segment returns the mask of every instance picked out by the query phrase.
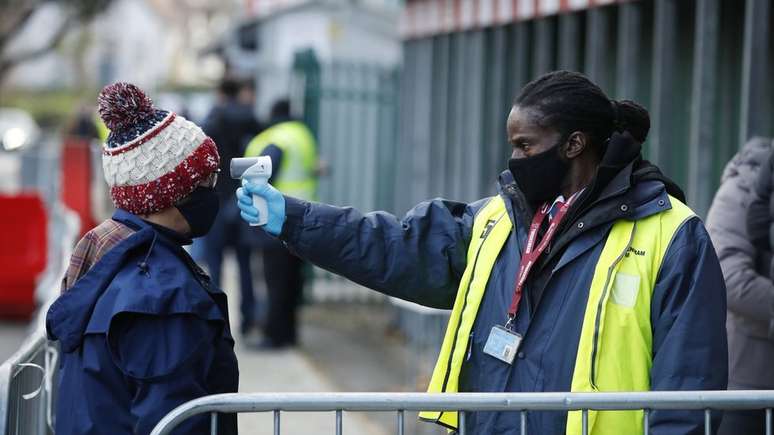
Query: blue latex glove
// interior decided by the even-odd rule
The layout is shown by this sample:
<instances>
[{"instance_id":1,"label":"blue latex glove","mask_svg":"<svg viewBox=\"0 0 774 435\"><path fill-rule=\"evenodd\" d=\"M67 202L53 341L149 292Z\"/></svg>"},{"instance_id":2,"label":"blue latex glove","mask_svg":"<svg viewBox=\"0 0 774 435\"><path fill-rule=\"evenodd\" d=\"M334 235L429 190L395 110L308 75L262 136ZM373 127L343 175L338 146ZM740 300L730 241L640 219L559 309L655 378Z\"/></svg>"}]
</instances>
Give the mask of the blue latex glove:
<instances>
[{"instance_id":1,"label":"blue latex glove","mask_svg":"<svg viewBox=\"0 0 774 435\"><path fill-rule=\"evenodd\" d=\"M243 179L242 187L237 189L236 193L238 205L242 219L249 223L255 224L259 221L258 210L253 204L252 195L256 195L266 199L268 207L268 221L263 229L271 235L278 236L281 232L284 223L286 219L285 204L284 196L275 188L268 183L259 185L252 184Z\"/></svg>"}]
</instances>

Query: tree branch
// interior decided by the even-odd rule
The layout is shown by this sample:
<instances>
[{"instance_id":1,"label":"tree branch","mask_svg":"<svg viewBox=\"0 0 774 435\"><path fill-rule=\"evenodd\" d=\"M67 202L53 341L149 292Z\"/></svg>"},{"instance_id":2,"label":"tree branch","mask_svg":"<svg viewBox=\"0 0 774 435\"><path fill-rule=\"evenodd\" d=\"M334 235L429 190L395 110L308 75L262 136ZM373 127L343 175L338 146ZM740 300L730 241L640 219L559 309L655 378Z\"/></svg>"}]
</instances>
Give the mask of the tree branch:
<instances>
[{"instance_id":1,"label":"tree branch","mask_svg":"<svg viewBox=\"0 0 774 435\"><path fill-rule=\"evenodd\" d=\"M0 58L0 77L3 77L11 68L17 64L35 59L46 54L58 46L67 34L72 26L77 22L76 17L70 14L60 25L47 43L37 48L28 50L20 53L2 58Z\"/></svg>"},{"instance_id":2,"label":"tree branch","mask_svg":"<svg viewBox=\"0 0 774 435\"><path fill-rule=\"evenodd\" d=\"M20 31L34 13L36 9L39 5L34 1L29 1L22 5L16 4L12 7L6 8L5 7L0 10L2 17L0 29L0 52L2 52L2 48Z\"/></svg>"}]
</instances>

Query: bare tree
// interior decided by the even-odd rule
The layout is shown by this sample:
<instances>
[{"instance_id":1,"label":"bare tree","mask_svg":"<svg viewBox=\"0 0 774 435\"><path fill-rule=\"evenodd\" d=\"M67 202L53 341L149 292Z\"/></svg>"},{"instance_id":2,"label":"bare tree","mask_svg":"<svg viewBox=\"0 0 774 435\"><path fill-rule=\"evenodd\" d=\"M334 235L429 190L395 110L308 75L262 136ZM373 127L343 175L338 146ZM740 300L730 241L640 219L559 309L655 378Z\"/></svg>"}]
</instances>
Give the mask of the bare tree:
<instances>
[{"instance_id":1,"label":"bare tree","mask_svg":"<svg viewBox=\"0 0 774 435\"><path fill-rule=\"evenodd\" d=\"M14 66L37 58L44 55L57 47L71 29L89 21L108 6L112 0L54 0L61 6L65 16L51 34L50 38L40 46L12 53L7 52L11 42L19 34L34 15L44 4L54 2L51 0L1 0L0 5L0 84Z\"/></svg>"}]
</instances>

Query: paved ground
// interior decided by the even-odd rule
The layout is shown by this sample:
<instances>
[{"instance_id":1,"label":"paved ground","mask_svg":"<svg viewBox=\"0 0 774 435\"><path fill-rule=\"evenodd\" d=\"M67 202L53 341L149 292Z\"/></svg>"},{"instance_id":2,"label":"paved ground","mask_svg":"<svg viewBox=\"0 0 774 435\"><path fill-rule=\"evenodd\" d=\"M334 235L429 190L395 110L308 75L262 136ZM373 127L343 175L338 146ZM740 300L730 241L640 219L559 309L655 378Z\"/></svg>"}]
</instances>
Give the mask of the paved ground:
<instances>
[{"instance_id":1,"label":"paved ground","mask_svg":"<svg viewBox=\"0 0 774 435\"><path fill-rule=\"evenodd\" d=\"M240 391L245 392L326 392L337 391L337 389L324 374L319 371L300 351L288 351L268 353L260 353L252 352L240 347L237 351L240 365ZM282 434L335 434L335 415L331 413L283 413L281 422ZM361 414L352 414L344 413L343 433L351 435L381 435L385 434L376 423ZM242 414L239 418L240 433L254 435L273 434L272 414Z\"/></svg>"},{"instance_id":2,"label":"paved ground","mask_svg":"<svg viewBox=\"0 0 774 435\"><path fill-rule=\"evenodd\" d=\"M1 321L0 324L0 364L12 355L21 345L28 332L28 325L24 322Z\"/></svg>"},{"instance_id":3,"label":"paved ground","mask_svg":"<svg viewBox=\"0 0 774 435\"><path fill-rule=\"evenodd\" d=\"M389 305L367 304L318 304L305 306L302 311L303 339L301 351L334 385L337 391L358 392L420 392L426 390L427 378L416 375L420 371L415 355L411 354L403 339L398 336L392 327L393 311ZM416 413L406 413L406 433L414 435L443 435L446 431L432 424L417 422ZM395 433L395 416L391 413L371 413L366 416L388 433ZM428 372L434 363L434 356L432 362L424 362ZM432 349L433 356L437 353L437 349Z\"/></svg>"},{"instance_id":4,"label":"paved ground","mask_svg":"<svg viewBox=\"0 0 774 435\"><path fill-rule=\"evenodd\" d=\"M341 391L311 358L307 353L299 349L276 352L258 352L247 349L239 340L236 347L240 368L240 392L330 392ZM331 413L284 413L282 419L282 435L305 434L335 434L335 415ZM343 433L350 435L383 435L387 433L376 420L359 413L344 413ZM239 417L240 433L254 435L273 434L273 416L269 414L244 414ZM229 293L230 311L233 324L238 324L238 299L230 289L235 289L236 278L235 261L228 256L224 264L224 286ZM302 341L307 342L308 327L302 327Z\"/></svg>"}]
</instances>

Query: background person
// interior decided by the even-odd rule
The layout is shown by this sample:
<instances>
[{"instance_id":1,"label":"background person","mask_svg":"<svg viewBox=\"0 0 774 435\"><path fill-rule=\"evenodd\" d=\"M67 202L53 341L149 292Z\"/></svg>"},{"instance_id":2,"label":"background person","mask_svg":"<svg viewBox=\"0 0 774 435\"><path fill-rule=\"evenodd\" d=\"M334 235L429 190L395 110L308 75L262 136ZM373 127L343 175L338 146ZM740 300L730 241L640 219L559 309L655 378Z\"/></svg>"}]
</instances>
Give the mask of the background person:
<instances>
[{"instance_id":1,"label":"background person","mask_svg":"<svg viewBox=\"0 0 774 435\"><path fill-rule=\"evenodd\" d=\"M728 291L728 317L727 326L729 353L729 390L774 389L774 290L771 265L770 226L774 220L771 213L772 165L771 153L774 145L770 139L754 138L745 145L725 167L721 184L708 213L707 226L717 251ZM759 409L758 410L725 411L719 434L726 435L763 433L765 429L765 413Z\"/></svg>"},{"instance_id":2,"label":"background person","mask_svg":"<svg viewBox=\"0 0 774 435\"><path fill-rule=\"evenodd\" d=\"M104 88L99 97L99 113L111 131L103 151L103 168L117 212L112 217L87 233L75 248L62 285L62 295L49 307L46 322L49 338L60 341L61 359L55 432L59 435L148 434L163 416L182 403L210 394L238 391L238 369L229 326L226 295L217 288L182 248L194 238L207 234L218 212L218 199L215 189L219 159L216 145L195 124L171 112L156 109L142 91L131 84L117 83ZM209 415L189 419L175 430L174 434L210 434ZM236 434L236 415L221 415L219 433Z\"/></svg>"},{"instance_id":3,"label":"background person","mask_svg":"<svg viewBox=\"0 0 774 435\"><path fill-rule=\"evenodd\" d=\"M727 368L725 288L715 251L700 219L683 204L683 192L641 156L641 145L650 129L647 111L631 101L612 101L582 74L560 71L542 76L522 89L507 119L507 136L514 149L506 171L500 175L498 195L468 204L438 199L419 204L402 219L383 212L362 214L356 210L299 200L282 194L271 185L257 186L247 183L236 192L244 220L258 221L251 195L260 195L268 201L268 222L262 229L282 239L290 249L307 260L385 294L436 308L452 309L449 326L429 388L430 392L477 392L715 390L726 389ZM704 412L661 410L649 413L650 434L704 434ZM589 413L592 434L642 434L643 411ZM580 412L530 412L527 417L530 432L548 435L581 432ZM468 434L519 434L519 413L475 412L467 420ZM454 429L458 426L457 412L424 412L420 417ZM712 424L716 429L720 415L715 412Z\"/></svg>"},{"instance_id":4,"label":"background person","mask_svg":"<svg viewBox=\"0 0 774 435\"><path fill-rule=\"evenodd\" d=\"M249 144L244 156L251 157L261 155L271 157L273 170L270 182L289 194L301 199L312 200L316 198L317 180L317 146L313 134L303 122L291 116L290 103L288 99L281 99L272 104L270 127L259 134ZM266 324L264 330L264 340L257 346L266 349L273 349L296 345L298 340L297 313L302 295L304 283L304 262L297 256L289 252L281 242L273 238L264 238L263 247L264 272L268 294L268 307Z\"/></svg>"},{"instance_id":5,"label":"background person","mask_svg":"<svg viewBox=\"0 0 774 435\"><path fill-rule=\"evenodd\" d=\"M214 283L219 286L223 284L221 277L224 253L227 248L234 248L239 271L240 307L240 333L246 335L256 325L257 307L250 261L250 245L242 236L241 227L246 225L239 219L239 211L232 199L234 190L239 186L239 182L228 177L222 177L216 188L220 201L220 212L212 229L203 242L203 258ZM205 133L217 143L221 159L221 172L228 174L230 159L243 156L248 141L261 130L249 99L254 96L251 83L226 76L218 86L218 102L212 109L206 118L202 127Z\"/></svg>"}]
</instances>

